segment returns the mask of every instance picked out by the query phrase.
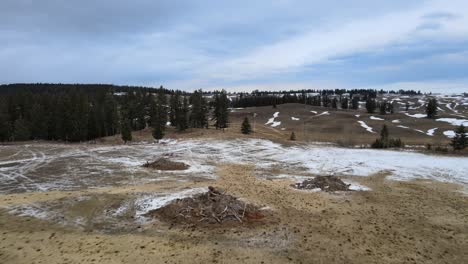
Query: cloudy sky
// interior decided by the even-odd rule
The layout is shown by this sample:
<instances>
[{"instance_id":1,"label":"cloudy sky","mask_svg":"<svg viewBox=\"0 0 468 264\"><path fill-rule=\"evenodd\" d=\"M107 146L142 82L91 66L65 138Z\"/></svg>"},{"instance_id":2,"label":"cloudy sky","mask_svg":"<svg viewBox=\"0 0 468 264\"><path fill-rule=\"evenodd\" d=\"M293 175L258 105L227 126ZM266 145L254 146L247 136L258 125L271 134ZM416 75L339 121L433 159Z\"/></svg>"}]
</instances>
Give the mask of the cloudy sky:
<instances>
[{"instance_id":1,"label":"cloudy sky","mask_svg":"<svg viewBox=\"0 0 468 264\"><path fill-rule=\"evenodd\" d=\"M103 83L160 86L185 90L223 88L231 90L319 88L353 88L416 89L436 91L468 91L468 0L330 0L326 1L306 0L241 0L232 1L199 0L0 0L0 83L32 82Z\"/></svg>"}]
</instances>

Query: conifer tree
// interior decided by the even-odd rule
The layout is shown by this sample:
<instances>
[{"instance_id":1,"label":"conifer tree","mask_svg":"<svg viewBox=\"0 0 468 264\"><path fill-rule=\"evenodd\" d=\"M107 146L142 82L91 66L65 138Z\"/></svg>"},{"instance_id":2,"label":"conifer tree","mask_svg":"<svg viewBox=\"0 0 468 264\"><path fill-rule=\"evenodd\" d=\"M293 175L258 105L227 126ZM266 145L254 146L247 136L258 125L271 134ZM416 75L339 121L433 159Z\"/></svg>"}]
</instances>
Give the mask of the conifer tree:
<instances>
[{"instance_id":1,"label":"conifer tree","mask_svg":"<svg viewBox=\"0 0 468 264\"><path fill-rule=\"evenodd\" d=\"M406 102L405 105L405 111L408 112L410 106L409 102Z\"/></svg>"},{"instance_id":2,"label":"conifer tree","mask_svg":"<svg viewBox=\"0 0 468 264\"><path fill-rule=\"evenodd\" d=\"M153 129L152 134L155 139L158 140L162 139L164 137L165 129L167 121L167 113L166 109L167 99L162 86L158 90L156 100L153 98L151 98L151 125Z\"/></svg>"},{"instance_id":3,"label":"conifer tree","mask_svg":"<svg viewBox=\"0 0 468 264\"><path fill-rule=\"evenodd\" d=\"M380 115L385 115L387 110L387 103L386 101L382 101L381 103L380 101L379 107L379 111Z\"/></svg>"},{"instance_id":4,"label":"conifer tree","mask_svg":"<svg viewBox=\"0 0 468 264\"><path fill-rule=\"evenodd\" d=\"M121 137L125 144L126 143L132 140L131 127L131 121L129 118L128 110L127 109L123 109L121 115L121 119L120 123L121 129Z\"/></svg>"},{"instance_id":5,"label":"conifer tree","mask_svg":"<svg viewBox=\"0 0 468 264\"><path fill-rule=\"evenodd\" d=\"M118 120L119 122L117 103L112 93L108 92L105 95L103 106L103 110L98 109L101 107L97 106L94 110L96 115L94 118L103 122L104 126L103 131L100 132L100 134L105 134L103 135L108 136L116 134L118 129ZM103 117L101 118L98 117L98 114L101 114L101 110L103 113Z\"/></svg>"},{"instance_id":6,"label":"conifer tree","mask_svg":"<svg viewBox=\"0 0 468 264\"><path fill-rule=\"evenodd\" d=\"M455 135L450 145L452 146L454 150L461 150L467 147L468 145L468 139L466 133L465 128L463 124L462 124L456 129L455 134Z\"/></svg>"},{"instance_id":7,"label":"conifer tree","mask_svg":"<svg viewBox=\"0 0 468 264\"><path fill-rule=\"evenodd\" d=\"M296 136L294 132L295 131L293 131L290 136L290 140L293 141L297 140L296 139Z\"/></svg>"},{"instance_id":8,"label":"conifer tree","mask_svg":"<svg viewBox=\"0 0 468 264\"><path fill-rule=\"evenodd\" d=\"M215 125L216 129L223 129L228 127L229 111L228 106L229 108L229 102L226 93L226 91L222 90L221 92L216 94L215 97L215 108L214 113Z\"/></svg>"},{"instance_id":9,"label":"conifer tree","mask_svg":"<svg viewBox=\"0 0 468 264\"><path fill-rule=\"evenodd\" d=\"M250 134L252 131L251 126L249 122L249 119L246 117L245 117L241 127L241 132L244 134Z\"/></svg>"},{"instance_id":10,"label":"conifer tree","mask_svg":"<svg viewBox=\"0 0 468 264\"><path fill-rule=\"evenodd\" d=\"M352 104L351 108L355 110L358 110L359 108L359 98L355 96L355 97L352 98L351 103Z\"/></svg>"},{"instance_id":11,"label":"conifer tree","mask_svg":"<svg viewBox=\"0 0 468 264\"><path fill-rule=\"evenodd\" d=\"M203 97L202 95L202 91L201 90L197 90L193 92L194 93L190 96L190 100L189 100L192 105L191 111L189 119L190 126L196 128L204 128L208 126L207 113L208 111L206 101Z\"/></svg>"},{"instance_id":12,"label":"conifer tree","mask_svg":"<svg viewBox=\"0 0 468 264\"><path fill-rule=\"evenodd\" d=\"M180 94L178 91L171 95L170 99L170 103L169 120L171 124L171 126L177 127L177 121L176 123L177 114L179 110L180 106Z\"/></svg>"},{"instance_id":13,"label":"conifer tree","mask_svg":"<svg viewBox=\"0 0 468 264\"><path fill-rule=\"evenodd\" d=\"M187 129L188 127L188 121L189 107L187 97L184 96L182 106L178 107L178 109L176 115L176 123L177 128L179 131L183 131Z\"/></svg>"},{"instance_id":14,"label":"conifer tree","mask_svg":"<svg viewBox=\"0 0 468 264\"><path fill-rule=\"evenodd\" d=\"M341 101L341 108L344 109L348 109L348 103L349 105L348 100L348 98L343 98Z\"/></svg>"},{"instance_id":15,"label":"conifer tree","mask_svg":"<svg viewBox=\"0 0 468 264\"><path fill-rule=\"evenodd\" d=\"M0 101L0 142L2 141L6 141L10 140L11 128L10 122L7 109L6 108L6 103Z\"/></svg>"},{"instance_id":16,"label":"conifer tree","mask_svg":"<svg viewBox=\"0 0 468 264\"><path fill-rule=\"evenodd\" d=\"M336 97L332 99L332 108L333 108L337 109L337 106L338 102L336 101L338 101Z\"/></svg>"},{"instance_id":17,"label":"conifer tree","mask_svg":"<svg viewBox=\"0 0 468 264\"><path fill-rule=\"evenodd\" d=\"M374 113L376 108L376 103L375 99L369 98L366 101L366 109L368 113Z\"/></svg>"},{"instance_id":18,"label":"conifer tree","mask_svg":"<svg viewBox=\"0 0 468 264\"><path fill-rule=\"evenodd\" d=\"M17 119L14 123L13 140L18 141L22 141L29 140L31 136L31 133L30 128L28 122L23 118L19 118L21 119Z\"/></svg>"},{"instance_id":19,"label":"conifer tree","mask_svg":"<svg viewBox=\"0 0 468 264\"><path fill-rule=\"evenodd\" d=\"M437 100L434 98L430 98L426 106L427 119L428 118L434 118L437 114Z\"/></svg>"}]
</instances>

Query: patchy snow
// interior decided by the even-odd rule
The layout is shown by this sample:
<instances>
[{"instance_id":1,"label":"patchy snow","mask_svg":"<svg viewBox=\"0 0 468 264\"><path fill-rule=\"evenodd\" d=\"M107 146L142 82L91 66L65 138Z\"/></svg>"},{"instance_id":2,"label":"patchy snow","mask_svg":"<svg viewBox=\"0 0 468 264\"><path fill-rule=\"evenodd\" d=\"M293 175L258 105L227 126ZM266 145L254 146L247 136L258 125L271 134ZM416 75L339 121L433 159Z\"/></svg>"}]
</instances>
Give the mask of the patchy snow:
<instances>
[{"instance_id":1,"label":"patchy snow","mask_svg":"<svg viewBox=\"0 0 468 264\"><path fill-rule=\"evenodd\" d=\"M444 131L443 134L449 138L454 138L456 134L455 131L451 130L447 130L449 131Z\"/></svg>"},{"instance_id":2,"label":"patchy snow","mask_svg":"<svg viewBox=\"0 0 468 264\"><path fill-rule=\"evenodd\" d=\"M435 120L441 122L446 122L451 124L455 126L459 126L463 124L464 126L468 126L468 120L466 119L447 118L446 118L440 118Z\"/></svg>"},{"instance_id":3,"label":"patchy snow","mask_svg":"<svg viewBox=\"0 0 468 264\"><path fill-rule=\"evenodd\" d=\"M413 114L405 113L407 116L415 118L424 118L428 116L425 114L418 114L420 113L416 114Z\"/></svg>"},{"instance_id":4,"label":"patchy snow","mask_svg":"<svg viewBox=\"0 0 468 264\"><path fill-rule=\"evenodd\" d=\"M429 136L433 136L435 132L438 128L431 128L433 129L429 129L426 134Z\"/></svg>"},{"instance_id":5,"label":"patchy snow","mask_svg":"<svg viewBox=\"0 0 468 264\"><path fill-rule=\"evenodd\" d=\"M193 189L189 189L178 192L172 193L157 193L144 196L140 198L135 201L136 213L136 217L140 217L150 211L155 210L162 207L166 205L172 201L177 199L181 199L205 192L207 191L207 188L195 188ZM124 208L119 211L126 210Z\"/></svg>"},{"instance_id":6,"label":"patchy snow","mask_svg":"<svg viewBox=\"0 0 468 264\"><path fill-rule=\"evenodd\" d=\"M254 164L258 175L263 174L275 167L294 175L312 174L352 176L366 176L383 171L390 171L391 179L406 180L419 178L468 184L468 157L448 157L401 151L366 149L350 149L320 144L285 146L266 140L257 139L207 140L199 140L181 140L174 144L121 145L117 146L81 146L61 144L44 144L30 147L6 146L2 147L2 154L4 149L18 150L17 156L10 154L6 157L2 157L3 166L0 166L0 193L35 191L45 188L56 190L71 190L119 185L140 184L152 180L179 181L204 178L209 179L216 178L216 165L222 163ZM162 172L150 171L139 166L147 160L152 160L162 156L168 156L175 161L180 161L190 165L187 171ZM161 197L156 197L157 201L161 202Z\"/></svg>"},{"instance_id":7,"label":"patchy snow","mask_svg":"<svg viewBox=\"0 0 468 264\"><path fill-rule=\"evenodd\" d=\"M407 129L409 129L409 127L401 125L399 125L396 127Z\"/></svg>"},{"instance_id":8,"label":"patchy snow","mask_svg":"<svg viewBox=\"0 0 468 264\"><path fill-rule=\"evenodd\" d=\"M369 132L371 133L375 133L377 132L373 131L373 128L368 126L364 121L358 121L356 122L361 123L359 124Z\"/></svg>"},{"instance_id":9,"label":"patchy snow","mask_svg":"<svg viewBox=\"0 0 468 264\"><path fill-rule=\"evenodd\" d=\"M281 125L281 121L275 121L275 123L274 121L272 125L271 123L271 127L276 127L280 125Z\"/></svg>"},{"instance_id":10,"label":"patchy snow","mask_svg":"<svg viewBox=\"0 0 468 264\"><path fill-rule=\"evenodd\" d=\"M317 114L317 111L309 111L312 113Z\"/></svg>"},{"instance_id":11,"label":"patchy snow","mask_svg":"<svg viewBox=\"0 0 468 264\"><path fill-rule=\"evenodd\" d=\"M176 139L172 139L168 138L166 139L160 139L159 142L160 144L173 145L177 143L177 140Z\"/></svg>"},{"instance_id":12,"label":"patchy snow","mask_svg":"<svg viewBox=\"0 0 468 264\"><path fill-rule=\"evenodd\" d=\"M145 163L140 160L137 160L125 157L121 157L117 158L111 158L107 159L108 162L117 163L122 165L131 166L140 166L144 164Z\"/></svg>"},{"instance_id":13,"label":"patchy snow","mask_svg":"<svg viewBox=\"0 0 468 264\"><path fill-rule=\"evenodd\" d=\"M455 131L451 130L447 130L449 131L444 131L443 134L449 138L454 138L456 134ZM467 136L468 136L468 132L464 134L466 135Z\"/></svg>"},{"instance_id":14,"label":"patchy snow","mask_svg":"<svg viewBox=\"0 0 468 264\"><path fill-rule=\"evenodd\" d=\"M272 124L272 126L278 126L274 124L278 123L279 122L275 122L275 118L277 118L278 117L280 112L276 112L272 115L274 116L268 120L265 124L266 125Z\"/></svg>"},{"instance_id":15,"label":"patchy snow","mask_svg":"<svg viewBox=\"0 0 468 264\"><path fill-rule=\"evenodd\" d=\"M398 120L392 120L392 123L401 123L401 121L397 119Z\"/></svg>"},{"instance_id":16,"label":"patchy snow","mask_svg":"<svg viewBox=\"0 0 468 264\"><path fill-rule=\"evenodd\" d=\"M315 116L329 115L331 114L327 111L325 111L321 113Z\"/></svg>"},{"instance_id":17,"label":"patchy snow","mask_svg":"<svg viewBox=\"0 0 468 264\"><path fill-rule=\"evenodd\" d=\"M290 118L295 121L301 120L299 119L301 118L292 117Z\"/></svg>"},{"instance_id":18,"label":"patchy snow","mask_svg":"<svg viewBox=\"0 0 468 264\"><path fill-rule=\"evenodd\" d=\"M361 116L359 115L355 115L355 117L359 118Z\"/></svg>"},{"instance_id":19,"label":"patchy snow","mask_svg":"<svg viewBox=\"0 0 468 264\"><path fill-rule=\"evenodd\" d=\"M169 120L167 123L166 121L166 126L171 126L171 122Z\"/></svg>"},{"instance_id":20,"label":"patchy snow","mask_svg":"<svg viewBox=\"0 0 468 264\"><path fill-rule=\"evenodd\" d=\"M378 120L383 121L384 119L378 117L370 116L370 119L373 120Z\"/></svg>"},{"instance_id":21,"label":"patchy snow","mask_svg":"<svg viewBox=\"0 0 468 264\"><path fill-rule=\"evenodd\" d=\"M342 181L346 184L350 184L349 189L355 191L369 191L372 190L368 187L360 184L354 181L346 179L342 179Z\"/></svg>"}]
</instances>

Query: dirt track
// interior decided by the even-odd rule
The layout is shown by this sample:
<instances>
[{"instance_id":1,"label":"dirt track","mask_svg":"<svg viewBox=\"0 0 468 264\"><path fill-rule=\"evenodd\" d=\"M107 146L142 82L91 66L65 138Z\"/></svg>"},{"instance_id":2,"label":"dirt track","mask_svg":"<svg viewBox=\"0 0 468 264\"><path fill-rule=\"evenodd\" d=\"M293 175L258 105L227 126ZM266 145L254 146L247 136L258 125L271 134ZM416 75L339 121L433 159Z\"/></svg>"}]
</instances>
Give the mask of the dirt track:
<instances>
[{"instance_id":1,"label":"dirt track","mask_svg":"<svg viewBox=\"0 0 468 264\"><path fill-rule=\"evenodd\" d=\"M182 229L157 222L151 227L138 232L107 235L97 232L87 232L32 218L14 216L0 209L0 263L241 263L284 263L289 261L293 263L463 263L468 261L468 197L455 191L458 187L454 185L424 181L402 182L387 181L384 174L352 179L372 188L371 192L354 192L340 195L293 190L289 185L293 182L286 180L264 180L254 177L254 165L226 164L218 166L219 179L210 183L251 202L270 207L272 215L262 226L220 227L197 229L188 226ZM200 187L201 183L171 183L101 189L88 191L27 193L0 196L0 206L54 199L61 197L86 193L117 193L122 194L171 188Z\"/></svg>"}]
</instances>

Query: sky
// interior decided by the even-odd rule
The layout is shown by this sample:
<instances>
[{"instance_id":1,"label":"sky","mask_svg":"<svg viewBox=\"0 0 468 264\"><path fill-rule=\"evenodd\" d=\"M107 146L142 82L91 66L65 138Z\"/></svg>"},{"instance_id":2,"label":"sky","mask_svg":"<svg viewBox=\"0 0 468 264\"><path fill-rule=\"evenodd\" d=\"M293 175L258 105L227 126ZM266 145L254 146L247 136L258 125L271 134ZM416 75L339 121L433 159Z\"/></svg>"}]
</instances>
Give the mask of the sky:
<instances>
[{"instance_id":1,"label":"sky","mask_svg":"<svg viewBox=\"0 0 468 264\"><path fill-rule=\"evenodd\" d=\"M361 88L384 89L411 89L436 92L468 92L468 0L330 0L326 1L306 0L244 0L230 1L208 0L28 0L0 0L0 83L104 83L124 85L163 86L172 89L195 90L225 89L229 91L309 89Z\"/></svg>"}]
</instances>

